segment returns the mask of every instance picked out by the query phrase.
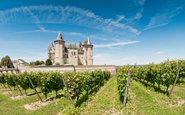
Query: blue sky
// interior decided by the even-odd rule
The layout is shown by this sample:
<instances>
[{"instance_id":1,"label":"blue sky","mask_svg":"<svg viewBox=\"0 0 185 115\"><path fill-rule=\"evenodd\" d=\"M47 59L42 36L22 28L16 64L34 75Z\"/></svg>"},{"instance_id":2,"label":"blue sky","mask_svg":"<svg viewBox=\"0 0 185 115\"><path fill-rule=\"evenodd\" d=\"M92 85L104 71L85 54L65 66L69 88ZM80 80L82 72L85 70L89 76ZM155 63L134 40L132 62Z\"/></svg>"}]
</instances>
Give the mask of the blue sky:
<instances>
[{"instance_id":1,"label":"blue sky","mask_svg":"<svg viewBox=\"0 0 185 115\"><path fill-rule=\"evenodd\" d=\"M89 37L94 45L94 64L113 64L117 65L128 64L144 64L152 62L158 63L167 59L185 59L185 0L0 0L0 58L6 55L10 56L14 59L23 59L27 61L40 60L47 60L47 47L52 41L56 39L58 32L61 32L66 42L73 43L82 41Z\"/></svg>"}]
</instances>

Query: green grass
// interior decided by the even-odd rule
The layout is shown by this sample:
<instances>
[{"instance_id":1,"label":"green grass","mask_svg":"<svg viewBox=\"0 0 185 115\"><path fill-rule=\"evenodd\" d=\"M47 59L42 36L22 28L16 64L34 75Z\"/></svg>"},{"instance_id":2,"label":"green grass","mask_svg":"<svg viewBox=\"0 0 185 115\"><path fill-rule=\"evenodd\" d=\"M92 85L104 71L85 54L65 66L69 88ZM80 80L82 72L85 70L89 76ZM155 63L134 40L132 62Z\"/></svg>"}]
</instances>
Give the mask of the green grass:
<instances>
[{"instance_id":1,"label":"green grass","mask_svg":"<svg viewBox=\"0 0 185 115\"><path fill-rule=\"evenodd\" d=\"M24 107L25 104L28 104L34 102L39 101L38 97L36 95L30 96L28 96L19 100L13 100L11 99L9 94L5 95L3 94L1 94L7 90L1 88L0 93L1 91L0 98L0 114L5 115L20 115L24 114L33 115L49 115L56 114L60 111L68 106L70 107L71 105L68 99L64 97L57 99L53 101L48 105L40 108L40 109L34 111L30 110L26 110ZM50 97L55 96L55 92L54 92L49 95ZM28 93L33 92L33 90L29 90ZM43 99L44 99L44 96L41 94L40 94Z\"/></svg>"},{"instance_id":2,"label":"green grass","mask_svg":"<svg viewBox=\"0 0 185 115\"><path fill-rule=\"evenodd\" d=\"M95 114L93 115L106 114L112 114L119 113L121 111L122 107L122 105L120 105L119 98L118 94L117 87L116 77L114 75L99 91L98 93L89 99L89 101L83 105L82 106L80 109L80 114L88 115Z\"/></svg>"},{"instance_id":3,"label":"green grass","mask_svg":"<svg viewBox=\"0 0 185 115\"><path fill-rule=\"evenodd\" d=\"M183 84L175 86L174 91L170 97L158 92L155 92L153 88L147 88L142 84L138 82L134 81L131 81L131 86L129 92L129 99L126 107L124 107L120 104L118 95L116 77L114 76L102 87L101 87L99 91L91 96L89 98L86 102L83 102L81 106L76 108L74 108L74 107L67 98L63 97L59 99L54 100L50 104L39 109L34 111L27 110L24 108L24 104L32 103L33 102L38 101L38 97L36 95L30 96L28 96L22 99L18 100L12 100L8 94L5 95L1 93L8 91L2 87L0 87L0 114L5 115L18 115L22 114L29 115L50 115L57 114L66 115L71 114L92 115L96 115L107 114L105 115L114 114L123 114L146 115L184 115L185 113L185 104L181 106L177 106L176 103L183 100L185 101L185 85ZM55 92L49 94L50 97L55 96ZM33 92L33 90L29 90L28 93ZM41 98L44 98L43 94ZM60 93L62 93L61 90Z\"/></svg>"},{"instance_id":4,"label":"green grass","mask_svg":"<svg viewBox=\"0 0 185 115\"><path fill-rule=\"evenodd\" d=\"M155 93L153 89L149 89L145 87L140 83L133 81L132 81L130 93L130 100L128 103L127 107L125 108L126 112L133 114L139 114L146 115L150 114L151 115L162 115L160 114L169 115L183 115L185 112L185 105L180 107L179 107L175 105L171 107L170 105L174 102L172 101L178 101L185 100L184 96L185 94L185 88L182 89L184 93L180 93L178 94L179 91L176 90L178 87L175 88L173 93L170 98L167 96L161 93L156 92ZM183 97L177 99L178 96Z\"/></svg>"}]
</instances>

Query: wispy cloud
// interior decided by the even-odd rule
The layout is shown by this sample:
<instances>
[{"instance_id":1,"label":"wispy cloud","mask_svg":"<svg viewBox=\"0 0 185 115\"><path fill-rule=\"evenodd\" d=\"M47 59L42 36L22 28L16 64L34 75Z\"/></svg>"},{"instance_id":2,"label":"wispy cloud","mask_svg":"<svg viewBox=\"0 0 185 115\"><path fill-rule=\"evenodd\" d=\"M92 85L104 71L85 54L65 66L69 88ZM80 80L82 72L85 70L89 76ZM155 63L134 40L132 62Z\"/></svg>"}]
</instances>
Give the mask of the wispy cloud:
<instances>
[{"instance_id":1,"label":"wispy cloud","mask_svg":"<svg viewBox=\"0 0 185 115\"><path fill-rule=\"evenodd\" d=\"M38 29L38 30L24 31L16 32L14 33L19 34L32 33L41 33L45 32L46 33L50 33L57 34L58 32L62 32L64 34L72 36L80 36L84 38L85 38L88 36L82 33L76 32L71 32L63 31L59 30L61 31L53 30L49 30L44 28L44 30Z\"/></svg>"},{"instance_id":2,"label":"wispy cloud","mask_svg":"<svg viewBox=\"0 0 185 115\"><path fill-rule=\"evenodd\" d=\"M139 8L134 17L133 16L133 20L138 20L142 18L143 17L144 7L146 0L137 0L137 4L139 4Z\"/></svg>"},{"instance_id":3,"label":"wispy cloud","mask_svg":"<svg viewBox=\"0 0 185 115\"><path fill-rule=\"evenodd\" d=\"M117 20L115 21L119 22L123 20L126 20L127 22L127 20L124 15L117 15Z\"/></svg>"},{"instance_id":4,"label":"wispy cloud","mask_svg":"<svg viewBox=\"0 0 185 115\"><path fill-rule=\"evenodd\" d=\"M126 42L122 41L123 42L116 42L105 44L103 44L95 45L95 48L108 48L113 47L122 46L134 44L141 42L139 41L130 41Z\"/></svg>"},{"instance_id":5,"label":"wispy cloud","mask_svg":"<svg viewBox=\"0 0 185 115\"><path fill-rule=\"evenodd\" d=\"M145 30L149 30L150 29L159 27L163 26L168 25L174 16L178 15L183 8L184 7L179 6L181 7L177 7L175 10L169 11L163 13L159 13L152 17L150 21L149 20L149 24L146 26L147 27L143 29Z\"/></svg>"},{"instance_id":6,"label":"wispy cloud","mask_svg":"<svg viewBox=\"0 0 185 115\"><path fill-rule=\"evenodd\" d=\"M121 19L124 19L121 16L119 20L107 19L97 15L90 11L75 7L67 6L68 7L56 6L30 6L28 7L24 7L14 8L3 11L1 11L0 16L0 23L8 23L12 21L19 21L21 19L20 21L26 22L29 22L30 24L31 20L29 18L28 13L34 20L33 24L34 23L40 24L43 23L53 23L70 24L88 27L91 28L99 29L99 30L111 32L116 30L123 31L131 32L132 33L138 35L140 34L140 31L133 27L120 22ZM42 31L46 30L41 26L40 25L40 30ZM22 20L20 16L24 16Z\"/></svg>"},{"instance_id":7,"label":"wispy cloud","mask_svg":"<svg viewBox=\"0 0 185 115\"><path fill-rule=\"evenodd\" d=\"M59 32L59 31L52 30L48 30L44 28L41 28L36 30L32 30L24 31L16 32L14 33L19 34L32 33L36 33L43 32L50 33L54 33L55 34Z\"/></svg>"},{"instance_id":8,"label":"wispy cloud","mask_svg":"<svg viewBox=\"0 0 185 115\"><path fill-rule=\"evenodd\" d=\"M143 6L144 5L145 5L146 0L138 0L138 3Z\"/></svg>"},{"instance_id":9,"label":"wispy cloud","mask_svg":"<svg viewBox=\"0 0 185 115\"><path fill-rule=\"evenodd\" d=\"M137 12L136 13L135 17L134 18L134 19L138 19L137 20L142 18L144 9L143 8L141 9Z\"/></svg>"},{"instance_id":10,"label":"wispy cloud","mask_svg":"<svg viewBox=\"0 0 185 115\"><path fill-rule=\"evenodd\" d=\"M169 24L169 21L167 22L156 24L151 24L147 26L144 30L147 30L160 27L165 26Z\"/></svg>"},{"instance_id":11,"label":"wispy cloud","mask_svg":"<svg viewBox=\"0 0 185 115\"><path fill-rule=\"evenodd\" d=\"M162 55L166 53L163 51L158 51L153 54L158 55Z\"/></svg>"}]
</instances>

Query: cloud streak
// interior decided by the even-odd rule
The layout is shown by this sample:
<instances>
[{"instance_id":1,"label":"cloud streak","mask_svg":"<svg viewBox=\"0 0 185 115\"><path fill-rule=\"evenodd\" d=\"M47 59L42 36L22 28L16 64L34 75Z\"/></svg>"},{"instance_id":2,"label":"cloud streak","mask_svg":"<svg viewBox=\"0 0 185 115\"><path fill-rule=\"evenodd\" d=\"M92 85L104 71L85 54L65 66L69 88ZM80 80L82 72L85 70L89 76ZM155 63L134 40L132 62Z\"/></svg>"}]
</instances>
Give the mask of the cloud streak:
<instances>
[{"instance_id":1,"label":"cloud streak","mask_svg":"<svg viewBox=\"0 0 185 115\"><path fill-rule=\"evenodd\" d=\"M166 53L163 51L158 51L153 54L158 55L162 55Z\"/></svg>"},{"instance_id":2,"label":"cloud streak","mask_svg":"<svg viewBox=\"0 0 185 115\"><path fill-rule=\"evenodd\" d=\"M138 20L142 18L144 9L143 8L137 12L134 18L134 19Z\"/></svg>"},{"instance_id":3,"label":"cloud streak","mask_svg":"<svg viewBox=\"0 0 185 115\"><path fill-rule=\"evenodd\" d=\"M125 31L138 35L140 34L140 31L133 27L129 25L122 23L119 21L111 19L107 19L97 15L90 11L75 7L67 6L68 7L56 6L30 6L28 7L24 7L14 8L3 11L0 12L0 23L6 23L15 22L20 20L21 22L28 23L32 22L38 24L45 23L54 23L75 25L87 27L109 32L119 31ZM34 22L30 19L28 18L31 16L27 16L31 14L32 19L34 19ZM39 26L40 30L43 31L44 31L44 27L43 29L42 26ZM24 16L22 20L21 17L21 16Z\"/></svg>"},{"instance_id":4,"label":"cloud streak","mask_svg":"<svg viewBox=\"0 0 185 115\"><path fill-rule=\"evenodd\" d=\"M108 48L113 47L122 46L134 44L141 42L139 41L131 41L125 42L121 41L123 42L115 42L107 44L103 44L95 45L95 48Z\"/></svg>"},{"instance_id":5,"label":"cloud streak","mask_svg":"<svg viewBox=\"0 0 185 115\"><path fill-rule=\"evenodd\" d=\"M138 3L142 6L144 6L146 1L147 0L138 0Z\"/></svg>"},{"instance_id":6,"label":"cloud streak","mask_svg":"<svg viewBox=\"0 0 185 115\"><path fill-rule=\"evenodd\" d=\"M152 17L151 16L151 20L150 20L148 25L143 29L146 30L147 30L155 28L164 26L168 25L171 21L173 17L174 17L180 13L182 11L183 7L178 7L174 10L162 13L159 13Z\"/></svg>"},{"instance_id":7,"label":"cloud streak","mask_svg":"<svg viewBox=\"0 0 185 115\"><path fill-rule=\"evenodd\" d=\"M72 36L80 36L84 38L85 38L88 36L82 33L76 32L59 31L55 30L49 30L44 28L44 30L39 30L41 29L36 30L24 31L19 32L15 32L16 34L20 34L31 33L41 33L45 32L46 33L50 33L57 34L59 32L63 32L61 33L66 34Z\"/></svg>"}]
</instances>

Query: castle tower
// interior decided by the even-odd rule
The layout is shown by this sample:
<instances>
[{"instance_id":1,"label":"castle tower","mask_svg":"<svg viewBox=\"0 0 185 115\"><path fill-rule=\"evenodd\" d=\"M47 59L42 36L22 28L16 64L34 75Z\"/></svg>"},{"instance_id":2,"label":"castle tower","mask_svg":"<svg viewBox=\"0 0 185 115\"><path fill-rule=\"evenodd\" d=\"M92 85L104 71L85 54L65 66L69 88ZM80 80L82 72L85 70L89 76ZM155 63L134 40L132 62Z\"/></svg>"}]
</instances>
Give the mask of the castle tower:
<instances>
[{"instance_id":1,"label":"castle tower","mask_svg":"<svg viewBox=\"0 0 185 115\"><path fill-rule=\"evenodd\" d=\"M84 42L83 46L84 54L84 65L93 65L93 46L89 38Z\"/></svg>"},{"instance_id":2,"label":"castle tower","mask_svg":"<svg viewBox=\"0 0 185 115\"><path fill-rule=\"evenodd\" d=\"M55 44L54 48L55 46L55 60L54 65L63 65L64 63L64 44L65 42L63 38L61 33L59 31L57 38L57 39L58 40L54 41Z\"/></svg>"}]
</instances>

